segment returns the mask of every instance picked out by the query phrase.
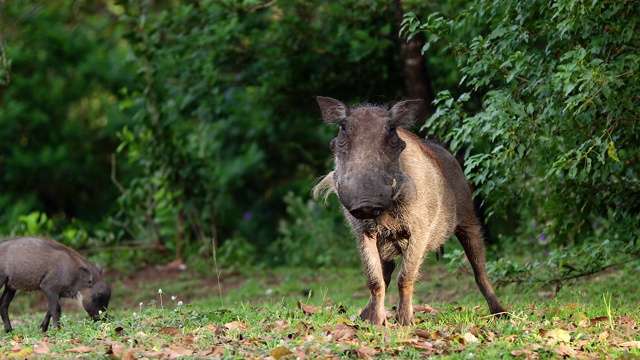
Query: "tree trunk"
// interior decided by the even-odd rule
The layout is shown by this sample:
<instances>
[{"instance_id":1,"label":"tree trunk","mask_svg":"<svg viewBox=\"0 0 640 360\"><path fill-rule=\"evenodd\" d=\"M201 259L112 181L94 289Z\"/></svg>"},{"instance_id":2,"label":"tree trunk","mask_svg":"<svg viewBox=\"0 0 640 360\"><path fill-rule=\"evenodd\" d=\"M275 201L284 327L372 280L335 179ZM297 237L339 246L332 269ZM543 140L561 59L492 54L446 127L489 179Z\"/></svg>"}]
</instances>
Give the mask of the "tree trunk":
<instances>
[{"instance_id":1,"label":"tree trunk","mask_svg":"<svg viewBox=\"0 0 640 360\"><path fill-rule=\"evenodd\" d=\"M396 36L396 40L402 65L408 97L412 99L422 99L424 104L418 115L416 125L419 130L422 127L427 119L436 111L433 102L435 98L426 64L426 60L420 52L425 43L424 35L421 33L415 36L409 41ZM404 14L404 11L402 7L401 0L394 0L396 19L396 26L399 31Z\"/></svg>"}]
</instances>

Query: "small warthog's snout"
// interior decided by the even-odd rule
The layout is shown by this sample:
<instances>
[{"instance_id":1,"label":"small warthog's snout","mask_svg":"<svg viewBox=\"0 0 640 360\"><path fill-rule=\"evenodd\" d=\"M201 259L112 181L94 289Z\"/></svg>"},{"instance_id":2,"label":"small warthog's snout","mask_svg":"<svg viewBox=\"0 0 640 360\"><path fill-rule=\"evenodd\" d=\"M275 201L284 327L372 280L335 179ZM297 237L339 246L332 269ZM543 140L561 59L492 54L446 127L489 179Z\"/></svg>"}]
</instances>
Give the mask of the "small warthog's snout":
<instances>
[{"instance_id":1,"label":"small warthog's snout","mask_svg":"<svg viewBox=\"0 0 640 360\"><path fill-rule=\"evenodd\" d=\"M384 210L382 207L369 205L360 206L349 210L349 211L355 218L360 219L372 219L377 217L381 215Z\"/></svg>"},{"instance_id":2,"label":"small warthog's snout","mask_svg":"<svg viewBox=\"0 0 640 360\"><path fill-rule=\"evenodd\" d=\"M93 315L92 318L94 322L102 321L103 322L108 322L109 320L109 318L108 314L100 314L96 315Z\"/></svg>"}]
</instances>

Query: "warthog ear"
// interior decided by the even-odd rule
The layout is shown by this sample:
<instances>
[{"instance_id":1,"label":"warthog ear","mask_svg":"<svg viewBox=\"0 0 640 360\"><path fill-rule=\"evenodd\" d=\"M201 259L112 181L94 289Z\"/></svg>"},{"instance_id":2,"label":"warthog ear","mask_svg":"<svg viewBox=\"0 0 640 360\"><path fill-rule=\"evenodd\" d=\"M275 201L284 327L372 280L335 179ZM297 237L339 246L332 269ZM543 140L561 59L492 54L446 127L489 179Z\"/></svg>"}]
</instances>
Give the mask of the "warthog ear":
<instances>
[{"instance_id":1,"label":"warthog ear","mask_svg":"<svg viewBox=\"0 0 640 360\"><path fill-rule=\"evenodd\" d=\"M327 97L318 96L316 99L320 107L324 121L328 123L337 123L346 118L349 114L349 110L347 106L341 102L335 99Z\"/></svg>"},{"instance_id":2,"label":"warthog ear","mask_svg":"<svg viewBox=\"0 0 640 360\"><path fill-rule=\"evenodd\" d=\"M97 270L99 274L104 275L104 271L100 264L96 262L94 265Z\"/></svg>"},{"instance_id":3,"label":"warthog ear","mask_svg":"<svg viewBox=\"0 0 640 360\"><path fill-rule=\"evenodd\" d=\"M411 126L415 121L421 107L422 107L423 101L418 99L419 100L408 100L400 102L394 105L389 111L389 115L392 121L396 123L396 125L401 126Z\"/></svg>"},{"instance_id":4,"label":"warthog ear","mask_svg":"<svg viewBox=\"0 0 640 360\"><path fill-rule=\"evenodd\" d=\"M90 270L87 268L83 266L82 265L79 269L81 276L81 277L85 282L87 284L91 284L93 280L92 274Z\"/></svg>"}]
</instances>

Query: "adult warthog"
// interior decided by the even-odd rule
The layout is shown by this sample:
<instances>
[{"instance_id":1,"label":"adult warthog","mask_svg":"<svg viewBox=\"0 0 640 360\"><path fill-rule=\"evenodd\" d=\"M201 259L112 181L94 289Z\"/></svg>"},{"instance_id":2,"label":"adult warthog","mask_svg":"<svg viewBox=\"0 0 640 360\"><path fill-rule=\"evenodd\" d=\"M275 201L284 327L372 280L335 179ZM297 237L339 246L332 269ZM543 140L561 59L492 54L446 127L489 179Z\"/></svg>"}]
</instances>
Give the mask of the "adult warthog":
<instances>
[{"instance_id":1,"label":"adult warthog","mask_svg":"<svg viewBox=\"0 0 640 360\"><path fill-rule=\"evenodd\" d=\"M324 121L341 127L330 145L335 157L335 169L323 178L314 188L315 198L335 192L342 203L344 213L356 236L370 291L370 299L360 315L362 319L378 325L386 323L384 302L385 294L395 267L395 259L401 255L403 259L398 277L399 299L396 320L401 326L413 323L412 297L414 284L425 255L431 251L436 251L454 234L460 241L474 272L477 285L488 303L491 314L498 315L507 313L495 294L486 272L482 229L474 210L471 191L456 159L445 149L433 143L424 141L403 127L412 125L422 100L410 100L397 103L389 110L380 106L362 105L351 108L332 98L317 97Z\"/></svg>"}]
</instances>

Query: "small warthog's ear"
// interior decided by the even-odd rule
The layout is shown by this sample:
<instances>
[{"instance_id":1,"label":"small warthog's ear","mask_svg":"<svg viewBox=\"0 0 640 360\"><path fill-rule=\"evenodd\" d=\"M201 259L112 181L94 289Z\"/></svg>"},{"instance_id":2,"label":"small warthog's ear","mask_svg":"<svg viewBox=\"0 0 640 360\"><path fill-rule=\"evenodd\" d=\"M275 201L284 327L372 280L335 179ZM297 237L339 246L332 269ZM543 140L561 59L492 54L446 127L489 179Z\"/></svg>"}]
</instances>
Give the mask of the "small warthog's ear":
<instances>
[{"instance_id":1,"label":"small warthog's ear","mask_svg":"<svg viewBox=\"0 0 640 360\"><path fill-rule=\"evenodd\" d=\"M97 262L95 263L94 264L94 265L99 274L104 275L104 270L98 262Z\"/></svg>"},{"instance_id":2,"label":"small warthog's ear","mask_svg":"<svg viewBox=\"0 0 640 360\"><path fill-rule=\"evenodd\" d=\"M349 114L349 110L347 106L341 102L335 99L327 97L318 96L316 99L320 107L324 121L328 123L337 123L340 121L345 119Z\"/></svg>"},{"instance_id":3,"label":"small warthog's ear","mask_svg":"<svg viewBox=\"0 0 640 360\"><path fill-rule=\"evenodd\" d=\"M421 107L422 107L423 101L418 99L419 100L408 100L400 102L394 105L389 111L389 115L392 120L399 126L408 126L412 125L415 121Z\"/></svg>"},{"instance_id":4,"label":"small warthog's ear","mask_svg":"<svg viewBox=\"0 0 640 360\"><path fill-rule=\"evenodd\" d=\"M81 277L86 283L87 284L91 284L93 280L93 277L91 271L87 268L83 266L80 266L79 269Z\"/></svg>"}]
</instances>

